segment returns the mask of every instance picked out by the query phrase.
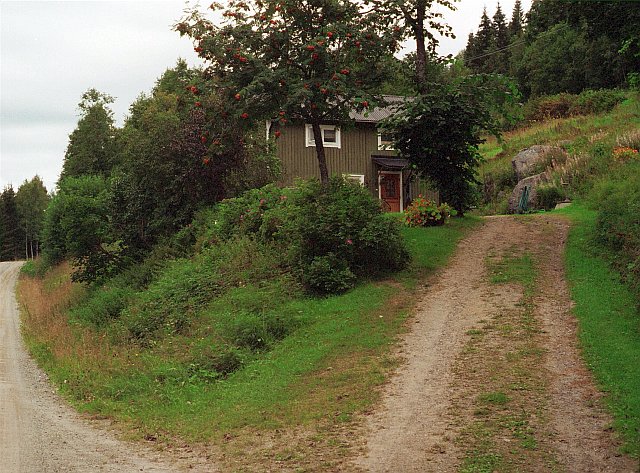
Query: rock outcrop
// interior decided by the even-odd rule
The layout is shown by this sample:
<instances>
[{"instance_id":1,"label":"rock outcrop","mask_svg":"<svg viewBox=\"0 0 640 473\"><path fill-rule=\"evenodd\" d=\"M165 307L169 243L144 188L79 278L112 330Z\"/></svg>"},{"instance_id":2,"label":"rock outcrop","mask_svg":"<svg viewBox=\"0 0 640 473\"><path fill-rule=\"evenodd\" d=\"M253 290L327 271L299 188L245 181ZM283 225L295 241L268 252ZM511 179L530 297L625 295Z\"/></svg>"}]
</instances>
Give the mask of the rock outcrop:
<instances>
[{"instance_id":1,"label":"rock outcrop","mask_svg":"<svg viewBox=\"0 0 640 473\"><path fill-rule=\"evenodd\" d=\"M509 213L517 213L535 208L537 197L537 187L547 181L546 173L541 173L521 179L513 190L508 202L508 209ZM528 193L525 207L521 208L520 205L524 192Z\"/></svg>"},{"instance_id":2,"label":"rock outcrop","mask_svg":"<svg viewBox=\"0 0 640 473\"><path fill-rule=\"evenodd\" d=\"M543 163L551 153L564 154L565 152L563 149L556 146L540 145L535 145L522 150L512 159L512 165L518 181L530 176L535 172L538 164Z\"/></svg>"}]
</instances>

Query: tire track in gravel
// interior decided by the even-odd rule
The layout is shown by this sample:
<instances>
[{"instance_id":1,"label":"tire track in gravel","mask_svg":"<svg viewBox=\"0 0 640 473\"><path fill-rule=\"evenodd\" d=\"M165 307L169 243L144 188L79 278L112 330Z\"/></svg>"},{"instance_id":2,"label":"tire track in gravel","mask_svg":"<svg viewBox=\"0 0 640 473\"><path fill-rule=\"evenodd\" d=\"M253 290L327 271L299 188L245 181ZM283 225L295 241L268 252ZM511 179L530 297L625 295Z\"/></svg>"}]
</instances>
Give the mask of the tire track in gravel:
<instances>
[{"instance_id":1,"label":"tire track in gravel","mask_svg":"<svg viewBox=\"0 0 640 473\"><path fill-rule=\"evenodd\" d=\"M571 313L571 302L564 277L563 254L568 224L558 218L536 217L524 220L517 217L495 217L485 219L484 224L463 241L446 269L437 276L423 294L408 333L403 339L399 351L406 361L386 387L380 408L366 419L366 446L353 465L354 469L375 472L459 472L466 445L460 443L460 433L474 421L473 411L459 411L460 404L471 406L483 388L483 380L471 379L456 370L456 365L468 355L463 352L475 329L505 311L519 311L523 292L513 285L498 286L490 284L485 262L487 255L507 254L514 246L535 254L539 262L540 295L535 298L534 316L544 331L539 338L545 361L534 368L537 376L542 377L549 420L540 430L544 442L557 462L552 464L536 459L531 460L520 470L505 471L638 472L637 462L617 454L617 442L607 427L611 420L597 401L599 396L592 378L579 355L575 319ZM473 361L479 363L491 363L490 352ZM508 343L495 334L492 343ZM498 351L509 351L506 345ZM470 401L460 403L461 397Z\"/></svg>"}]
</instances>

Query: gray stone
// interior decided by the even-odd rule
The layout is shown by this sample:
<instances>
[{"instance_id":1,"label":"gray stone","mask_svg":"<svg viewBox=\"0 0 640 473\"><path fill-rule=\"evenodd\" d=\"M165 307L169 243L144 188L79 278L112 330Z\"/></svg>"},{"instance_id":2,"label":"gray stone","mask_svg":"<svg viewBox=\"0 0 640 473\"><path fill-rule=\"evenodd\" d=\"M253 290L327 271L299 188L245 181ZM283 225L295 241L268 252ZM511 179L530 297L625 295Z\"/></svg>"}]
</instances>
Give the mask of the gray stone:
<instances>
[{"instance_id":1,"label":"gray stone","mask_svg":"<svg viewBox=\"0 0 640 473\"><path fill-rule=\"evenodd\" d=\"M556 210L561 209L568 207L572 205L572 202L559 202L555 207Z\"/></svg>"},{"instance_id":2,"label":"gray stone","mask_svg":"<svg viewBox=\"0 0 640 473\"><path fill-rule=\"evenodd\" d=\"M528 188L527 210L532 210L535 208L537 195L537 187L547 181L546 173L542 173L532 176L526 177L518 182L511 195L508 202L508 209L509 213L516 213L519 211L518 207L526 186L527 190Z\"/></svg>"},{"instance_id":3,"label":"gray stone","mask_svg":"<svg viewBox=\"0 0 640 473\"><path fill-rule=\"evenodd\" d=\"M512 159L512 165L518 181L530 176L536 171L536 166L544 161L547 157L549 153L555 153L562 154L566 153L563 149L555 146L541 145L535 145L522 150Z\"/></svg>"}]
</instances>

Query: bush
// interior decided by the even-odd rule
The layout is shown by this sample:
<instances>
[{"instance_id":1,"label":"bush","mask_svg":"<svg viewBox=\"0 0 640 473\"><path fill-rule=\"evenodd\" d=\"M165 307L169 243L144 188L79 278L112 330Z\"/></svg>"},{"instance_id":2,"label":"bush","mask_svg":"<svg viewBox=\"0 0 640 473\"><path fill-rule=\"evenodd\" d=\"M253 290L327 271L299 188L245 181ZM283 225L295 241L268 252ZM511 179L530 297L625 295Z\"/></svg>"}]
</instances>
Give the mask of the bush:
<instances>
[{"instance_id":1,"label":"bush","mask_svg":"<svg viewBox=\"0 0 640 473\"><path fill-rule=\"evenodd\" d=\"M123 311L133 299L135 293L132 289L117 287L106 287L95 289L88 300L81 305L71 310L70 317L76 320L98 326L102 326L111 321L118 319Z\"/></svg>"},{"instance_id":2,"label":"bush","mask_svg":"<svg viewBox=\"0 0 640 473\"><path fill-rule=\"evenodd\" d=\"M525 104L524 111L524 116L526 121L541 121L559 118L566 118L570 116L570 111L574 105L577 96L572 94L563 93L555 95L539 97L531 100Z\"/></svg>"},{"instance_id":3,"label":"bush","mask_svg":"<svg viewBox=\"0 0 640 473\"><path fill-rule=\"evenodd\" d=\"M622 91L606 89L600 90L585 90L578 95L569 112L571 116L582 115L605 113L610 111L617 105L625 100L626 96Z\"/></svg>"},{"instance_id":4,"label":"bush","mask_svg":"<svg viewBox=\"0 0 640 473\"><path fill-rule=\"evenodd\" d=\"M249 191L240 197L222 202L202 230L198 239L202 245L212 244L238 236L249 236L264 244L271 244L278 247L287 267L292 270L311 292L324 293L343 292L354 284L356 279L380 275L387 272L401 269L406 263L408 256L397 222L385 218L378 201L373 199L367 189L354 182L340 178L333 178L327 188L323 188L317 180L300 181L295 188L283 189L270 185L260 189Z\"/></svg>"},{"instance_id":5,"label":"bush","mask_svg":"<svg viewBox=\"0 0 640 473\"><path fill-rule=\"evenodd\" d=\"M542 121L550 119L567 118L575 116L610 112L617 105L625 100L625 93L618 90L603 89L601 90L586 90L578 95L565 93L549 96L543 96L531 100L524 106L524 116L526 121Z\"/></svg>"},{"instance_id":6,"label":"bush","mask_svg":"<svg viewBox=\"0 0 640 473\"><path fill-rule=\"evenodd\" d=\"M411 227L423 227L444 225L454 211L445 203L438 206L435 202L424 198L420 195L409 205L405 211L405 223Z\"/></svg>"},{"instance_id":7,"label":"bush","mask_svg":"<svg viewBox=\"0 0 640 473\"><path fill-rule=\"evenodd\" d=\"M564 190L558 187L556 184L551 183L549 184L543 184L537 187L536 191L537 201L537 208L548 210L553 209L559 203L565 200L566 196Z\"/></svg>"},{"instance_id":8,"label":"bush","mask_svg":"<svg viewBox=\"0 0 640 473\"><path fill-rule=\"evenodd\" d=\"M336 294L343 293L354 287L357 278L349 268L345 260L340 260L333 252L326 255L315 257L305 269L303 276L305 285L313 291L327 294L331 293Z\"/></svg>"}]
</instances>

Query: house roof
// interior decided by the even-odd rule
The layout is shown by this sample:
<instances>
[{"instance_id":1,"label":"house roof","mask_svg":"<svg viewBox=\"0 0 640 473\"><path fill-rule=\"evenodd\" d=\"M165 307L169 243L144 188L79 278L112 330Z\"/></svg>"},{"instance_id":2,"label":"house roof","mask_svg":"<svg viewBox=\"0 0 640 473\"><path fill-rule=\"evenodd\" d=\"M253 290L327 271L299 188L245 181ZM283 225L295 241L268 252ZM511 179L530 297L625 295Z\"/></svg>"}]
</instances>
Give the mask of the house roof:
<instances>
[{"instance_id":1,"label":"house roof","mask_svg":"<svg viewBox=\"0 0 640 473\"><path fill-rule=\"evenodd\" d=\"M372 158L373 162L385 170L393 170L398 171L407 168L409 164L408 160L400 158L395 157L381 156L377 156L373 155Z\"/></svg>"},{"instance_id":2,"label":"house roof","mask_svg":"<svg viewBox=\"0 0 640 473\"><path fill-rule=\"evenodd\" d=\"M351 111L349 116L357 122L364 123L377 123L387 118L393 114L401 103L409 99L408 97L393 95L383 95L384 100L387 102L387 105L382 107L375 107L374 109L367 112L363 112Z\"/></svg>"}]
</instances>

